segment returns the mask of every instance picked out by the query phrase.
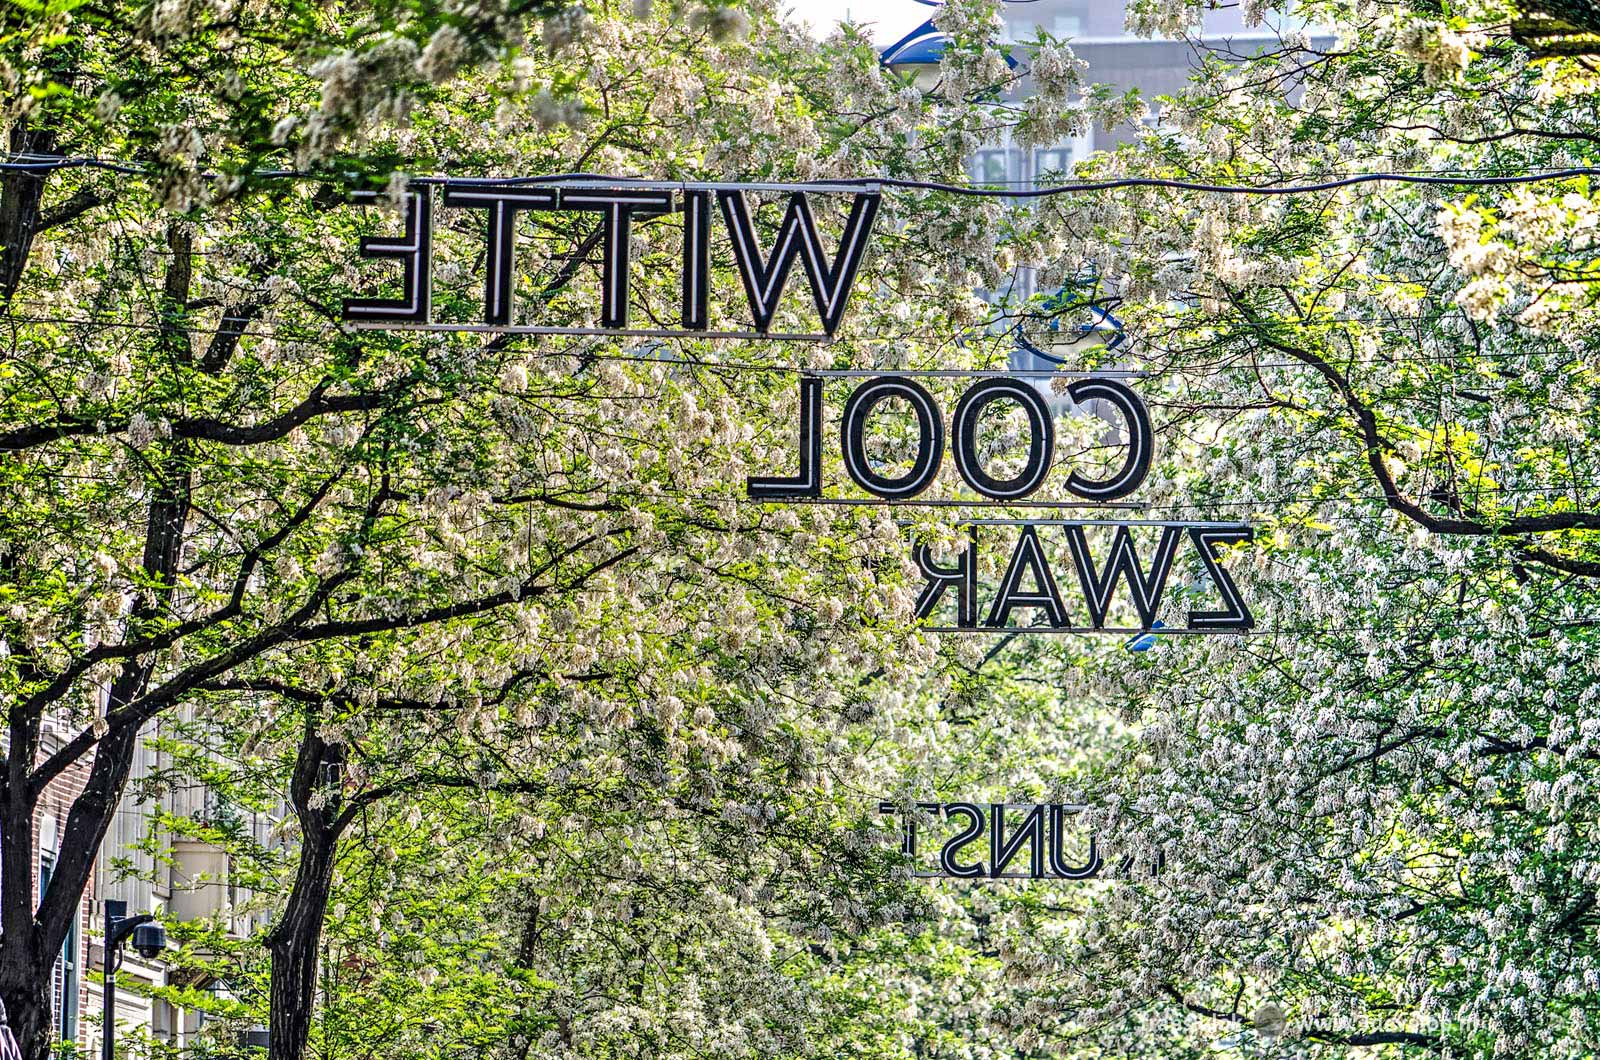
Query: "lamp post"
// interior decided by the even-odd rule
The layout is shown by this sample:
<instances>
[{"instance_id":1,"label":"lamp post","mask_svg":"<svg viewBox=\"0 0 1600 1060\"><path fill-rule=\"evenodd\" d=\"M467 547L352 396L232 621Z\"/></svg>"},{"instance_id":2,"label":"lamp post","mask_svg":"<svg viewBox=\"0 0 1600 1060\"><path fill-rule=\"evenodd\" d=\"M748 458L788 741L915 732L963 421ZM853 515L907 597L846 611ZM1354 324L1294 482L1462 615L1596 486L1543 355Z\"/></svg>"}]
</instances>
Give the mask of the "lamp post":
<instances>
[{"instance_id":1,"label":"lamp post","mask_svg":"<svg viewBox=\"0 0 1600 1060\"><path fill-rule=\"evenodd\" d=\"M114 1060L114 1049L116 990L116 973L121 961L122 946L131 938L135 949L145 958L153 958L165 949L166 941L164 928L154 921L153 914L142 914L131 917L126 916L127 902L107 899L104 903L104 940L103 1020L101 1060Z\"/></svg>"}]
</instances>

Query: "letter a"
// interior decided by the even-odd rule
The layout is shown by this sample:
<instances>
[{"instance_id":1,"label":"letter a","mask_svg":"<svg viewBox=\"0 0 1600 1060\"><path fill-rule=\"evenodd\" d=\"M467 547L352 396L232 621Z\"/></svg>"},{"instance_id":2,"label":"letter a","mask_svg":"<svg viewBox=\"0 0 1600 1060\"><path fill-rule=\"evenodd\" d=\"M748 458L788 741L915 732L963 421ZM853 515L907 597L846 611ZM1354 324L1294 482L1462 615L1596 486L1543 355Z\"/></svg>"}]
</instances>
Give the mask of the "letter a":
<instances>
[{"instance_id":1,"label":"letter a","mask_svg":"<svg viewBox=\"0 0 1600 1060\"><path fill-rule=\"evenodd\" d=\"M1004 627L1013 608L1021 606L1043 607L1053 628L1067 628L1069 621L1058 588L1034 528L1028 525L1023 530L1001 583L1000 588L985 625L992 628ZM1031 570L1037 588L1035 592L1024 592L1021 588L1022 576Z\"/></svg>"}]
</instances>

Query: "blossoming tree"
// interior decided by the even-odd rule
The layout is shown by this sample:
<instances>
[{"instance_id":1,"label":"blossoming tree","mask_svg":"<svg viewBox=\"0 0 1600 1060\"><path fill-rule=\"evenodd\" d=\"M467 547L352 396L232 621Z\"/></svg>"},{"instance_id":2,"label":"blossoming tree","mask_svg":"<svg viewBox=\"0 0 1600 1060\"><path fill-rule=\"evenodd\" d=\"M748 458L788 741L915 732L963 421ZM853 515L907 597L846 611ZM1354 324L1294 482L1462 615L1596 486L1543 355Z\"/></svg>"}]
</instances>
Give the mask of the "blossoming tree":
<instances>
[{"instance_id":1,"label":"blossoming tree","mask_svg":"<svg viewBox=\"0 0 1600 1060\"><path fill-rule=\"evenodd\" d=\"M1588 1055L1596 1041L1595 850L1585 808L1595 800L1596 542L1593 283L1595 113L1590 58L1528 41L1528 11L1500 3L1431 9L1317 2L1247 9L1284 27L1258 52L1221 49L1136 146L1095 159L1080 175L1257 187L1253 195L1141 186L1053 197L1025 225L1065 237L1046 274L1071 284L1090 274L1114 297L1129 340L1116 354L1080 353L1094 364L1141 368L1171 423L1162 468L1139 498L1161 513L1249 519L1257 526L1247 584L1260 629L1232 641L1157 636L1148 652L1108 645L1089 662L1100 681L1060 710L1098 703L1126 724L1082 786L1109 859L1159 849L1162 870L1081 887L1007 885L969 895L951 913L989 925L966 951L975 966L1018 986L979 1005L1002 1055L1081 1047L1184 1057L1228 1050L1277 1055ZM1146 32L1193 33L1203 4L1132 4L1129 22ZM974 997L938 963L903 980L905 995ZM1015 798L1003 778L977 773L974 790ZM1076 690L1083 659L1064 655L1059 679ZM1051 648L1033 647L1028 677L1050 672Z\"/></svg>"},{"instance_id":2,"label":"blossoming tree","mask_svg":"<svg viewBox=\"0 0 1600 1060\"><path fill-rule=\"evenodd\" d=\"M342 839L403 816L389 807L471 788L490 800L523 798L531 829L571 818L570 837L622 837L653 867L686 842L727 877L673 885L711 911L833 861L830 901L784 901L796 933L893 917L900 884L862 875L874 855L857 835L874 807L826 798L857 768L839 730L874 713L875 691L941 665L931 641L904 634L914 597L902 532L890 518L845 507L750 505L745 478L782 471L796 449L797 368L996 364L993 344L952 345L982 315L971 278L991 272L993 210L962 218L912 195L886 204L871 257L832 347L764 345L758 357L714 339L641 344L598 336L527 338L356 332L339 324L339 302L390 282L354 250L402 223L390 210L417 170L510 175L595 169L652 176L779 179L958 172L965 134L943 135L952 119L883 73L870 46L848 33L821 47L779 24L770 7L686 12L396 7L348 12L161 5L158 9L38 11L8 37L14 149L0 207L10 356L4 369L6 770L0 807L0 992L29 1060L49 1049L48 972L68 932L141 741L186 718L219 754L279 765L295 816L293 870L269 944L274 1057L301 1054ZM538 323L590 324L599 307L598 217L524 215L512 289L520 311ZM482 213L441 210L434 232L434 303L443 320L477 310L484 248ZM678 307L674 270L650 267L681 256L681 218L639 223L633 311L661 319ZM81 767L50 886L33 894L34 814L44 793ZM729 251L716 251L712 313L745 312ZM778 328L799 330L813 310L795 287L774 309ZM557 902L578 908L582 879L548 867ZM768 240L785 203L756 204L756 226ZM837 239L843 211L817 203L826 239ZM349 203L362 187L382 189L374 209ZM642 897L656 879L634 865L631 886ZM624 854L614 844L594 855L597 871Z\"/></svg>"}]
</instances>

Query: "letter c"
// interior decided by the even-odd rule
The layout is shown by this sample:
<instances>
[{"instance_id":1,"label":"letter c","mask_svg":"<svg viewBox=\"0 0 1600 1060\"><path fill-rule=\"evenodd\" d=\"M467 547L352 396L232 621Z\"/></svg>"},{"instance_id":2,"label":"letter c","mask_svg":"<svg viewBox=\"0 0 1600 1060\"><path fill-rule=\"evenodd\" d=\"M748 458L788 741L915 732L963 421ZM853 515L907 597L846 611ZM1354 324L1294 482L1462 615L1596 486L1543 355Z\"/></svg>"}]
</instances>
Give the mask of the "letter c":
<instances>
[{"instance_id":1,"label":"letter c","mask_svg":"<svg viewBox=\"0 0 1600 1060\"><path fill-rule=\"evenodd\" d=\"M1121 470L1111 479L1095 480L1074 471L1067 481L1067 490L1090 501L1106 502L1126 496L1137 489L1148 474L1153 454L1153 430L1147 409L1136 393L1119 381L1106 379L1083 379L1069 384L1068 393L1074 402L1081 403L1094 399L1104 399L1119 408L1128 428L1128 455Z\"/></svg>"}]
</instances>

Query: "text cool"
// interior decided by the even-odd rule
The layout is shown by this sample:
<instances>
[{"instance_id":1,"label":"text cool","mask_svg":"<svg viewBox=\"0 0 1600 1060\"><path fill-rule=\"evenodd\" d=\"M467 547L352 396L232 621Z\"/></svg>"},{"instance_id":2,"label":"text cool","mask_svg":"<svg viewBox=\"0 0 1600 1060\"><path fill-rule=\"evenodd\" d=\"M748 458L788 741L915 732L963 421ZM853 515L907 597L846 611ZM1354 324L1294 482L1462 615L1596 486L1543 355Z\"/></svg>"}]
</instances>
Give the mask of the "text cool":
<instances>
[{"instance_id":1,"label":"text cool","mask_svg":"<svg viewBox=\"0 0 1600 1060\"><path fill-rule=\"evenodd\" d=\"M929 628L952 632L1017 628L1062 632L1116 631L1106 623L1122 584L1142 629L1154 627L1173 565L1187 544L1219 609L1190 609L1179 632L1237 632L1254 628L1254 617L1221 560L1220 548L1252 539L1250 526L1237 523L1135 520L965 520L969 544L950 562L939 564L925 542L914 545L915 560L925 581L914 612L918 620L931 619L948 594L954 601L955 624ZM1054 412L1040 390L1022 379L988 377L971 385L956 402L948 433L939 403L920 384L902 374L885 374L859 383L845 401L839 431L840 456L847 475L859 488L887 503L906 502L929 488L939 473L947 446L964 484L999 506L1027 498L1043 486L1054 464ZM1092 478L1074 469L1064 484L1069 493L1093 503L1109 503L1135 492L1150 472L1154 431L1144 401L1121 379L1091 376L1071 380L1065 394L1076 403L1099 401L1114 409L1126 428L1126 457L1110 477ZM823 497L824 378L809 374L800 378L797 474L747 479L747 496L758 501L808 500ZM984 411L997 402L1013 402L1023 410L1028 423L1028 453L1019 472L1003 480L990 473L979 454L978 425ZM865 446L869 419L890 398L908 403L917 424L915 454L902 474L886 475L873 468ZM979 528L994 526L1021 527L1010 556L986 610L979 607ZM1060 531L1089 617L1086 624L1073 622L1039 529ZM1107 531L1112 535L1098 559L1089 536ZM1141 562L1134 531L1155 537ZM1012 614L1020 610L1033 611L1031 626L1011 626Z\"/></svg>"}]
</instances>

